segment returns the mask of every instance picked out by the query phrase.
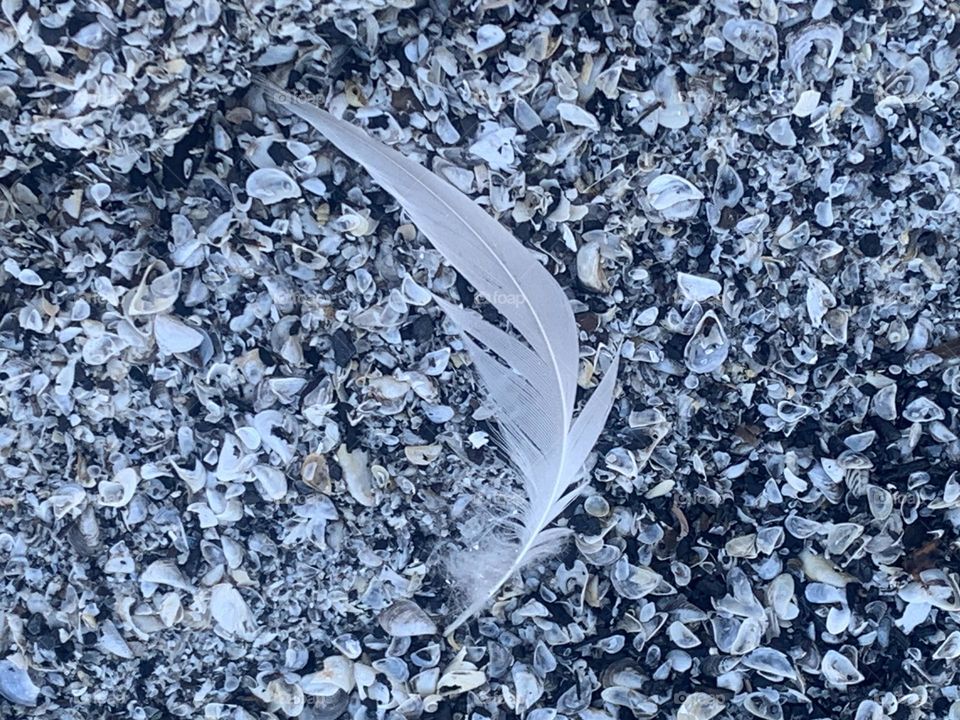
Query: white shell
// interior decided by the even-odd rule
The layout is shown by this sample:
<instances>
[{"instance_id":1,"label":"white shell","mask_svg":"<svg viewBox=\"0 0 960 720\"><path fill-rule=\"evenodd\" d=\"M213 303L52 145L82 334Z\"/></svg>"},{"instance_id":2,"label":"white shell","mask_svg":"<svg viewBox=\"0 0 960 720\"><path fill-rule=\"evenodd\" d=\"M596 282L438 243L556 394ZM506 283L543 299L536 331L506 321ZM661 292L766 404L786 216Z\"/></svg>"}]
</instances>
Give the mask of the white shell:
<instances>
[{"instance_id":1,"label":"white shell","mask_svg":"<svg viewBox=\"0 0 960 720\"><path fill-rule=\"evenodd\" d=\"M155 320L153 329L158 348L165 354L185 353L197 347L203 342L204 336L200 331L169 315L158 315Z\"/></svg>"},{"instance_id":2,"label":"white shell","mask_svg":"<svg viewBox=\"0 0 960 720\"><path fill-rule=\"evenodd\" d=\"M573 125L596 131L600 129L599 121L590 113L579 106L568 102L560 102L557 107L558 112L563 120Z\"/></svg>"},{"instance_id":3,"label":"white shell","mask_svg":"<svg viewBox=\"0 0 960 720\"><path fill-rule=\"evenodd\" d=\"M326 657L323 662L323 669L303 676L300 681L300 685L306 695L326 697L333 695L338 692L351 693L356 685L353 661L341 655Z\"/></svg>"},{"instance_id":4,"label":"white shell","mask_svg":"<svg viewBox=\"0 0 960 720\"><path fill-rule=\"evenodd\" d=\"M485 24L478 27L476 43L474 47L474 52L478 54L495 47L501 43L506 39L506 33L501 27L491 24Z\"/></svg>"},{"instance_id":5,"label":"white shell","mask_svg":"<svg viewBox=\"0 0 960 720\"><path fill-rule=\"evenodd\" d=\"M678 710L677 715L677 720L710 720L724 710L725 704L720 700L711 695L701 692L694 692L687 696Z\"/></svg>"},{"instance_id":6,"label":"white shell","mask_svg":"<svg viewBox=\"0 0 960 720\"><path fill-rule=\"evenodd\" d=\"M245 187L248 195L261 201L266 205L273 204L288 199L301 197L301 191L297 183L283 171L276 168L260 168L251 172L246 181Z\"/></svg>"},{"instance_id":7,"label":"white shell","mask_svg":"<svg viewBox=\"0 0 960 720\"><path fill-rule=\"evenodd\" d=\"M109 481L101 481L98 487L100 504L109 507L125 507L132 499L136 491L139 481L138 471L134 468L125 468L120 471Z\"/></svg>"},{"instance_id":8,"label":"white shell","mask_svg":"<svg viewBox=\"0 0 960 720\"><path fill-rule=\"evenodd\" d=\"M725 22L722 31L723 38L750 59L759 61L769 56L777 54L778 40L776 30L772 25L758 20L738 18L731 18Z\"/></svg>"},{"instance_id":9,"label":"white shell","mask_svg":"<svg viewBox=\"0 0 960 720\"><path fill-rule=\"evenodd\" d=\"M270 501L276 501L280 500L287 494L288 486L286 478L283 472L277 468L266 465L258 465L253 468L253 473L257 481L257 487L264 499Z\"/></svg>"},{"instance_id":10,"label":"white shell","mask_svg":"<svg viewBox=\"0 0 960 720\"><path fill-rule=\"evenodd\" d=\"M373 476L369 466L367 454L361 450L348 451L344 443L337 449L336 458L343 472L343 478L352 497L361 504L368 507L376 506L376 497L373 486Z\"/></svg>"},{"instance_id":11,"label":"white shell","mask_svg":"<svg viewBox=\"0 0 960 720\"><path fill-rule=\"evenodd\" d=\"M603 271L601 261L600 245L598 241L593 240L583 244L578 250L576 259L578 279L588 288L598 292L606 292L610 289Z\"/></svg>"},{"instance_id":12,"label":"white shell","mask_svg":"<svg viewBox=\"0 0 960 720\"><path fill-rule=\"evenodd\" d=\"M687 180L676 175L670 174L664 174L655 178L646 188L647 199L651 206L668 220L678 220L693 217L698 211L700 202L704 197L703 193Z\"/></svg>"},{"instance_id":13,"label":"white shell","mask_svg":"<svg viewBox=\"0 0 960 720\"><path fill-rule=\"evenodd\" d=\"M221 583L214 586L211 591L210 604L211 615L218 625L230 635L242 634L250 630L253 626L253 620L248 606L238 591L231 585L227 583Z\"/></svg>"},{"instance_id":14,"label":"white shell","mask_svg":"<svg viewBox=\"0 0 960 720\"><path fill-rule=\"evenodd\" d=\"M387 634L393 637L410 637L422 635L433 635L437 633L437 626L429 616L418 606L414 602L407 600L399 600L381 613L378 619L380 625Z\"/></svg>"},{"instance_id":15,"label":"white shell","mask_svg":"<svg viewBox=\"0 0 960 720\"><path fill-rule=\"evenodd\" d=\"M440 455L442 451L442 446L437 443L432 445L423 445L409 446L404 448L404 454L411 463L418 466L427 466L434 462Z\"/></svg>"},{"instance_id":16,"label":"white shell","mask_svg":"<svg viewBox=\"0 0 960 720\"><path fill-rule=\"evenodd\" d=\"M677 283L681 294L684 299L690 301L702 302L720 294L722 290L721 284L715 280L711 278L680 272L677 276Z\"/></svg>"},{"instance_id":17,"label":"white shell","mask_svg":"<svg viewBox=\"0 0 960 720\"><path fill-rule=\"evenodd\" d=\"M31 707L35 706L41 689L34 684L28 672L21 666L8 659L0 660L0 694L12 703Z\"/></svg>"},{"instance_id":18,"label":"white shell","mask_svg":"<svg viewBox=\"0 0 960 720\"><path fill-rule=\"evenodd\" d=\"M774 679L780 679L785 678L796 679L796 672L788 657L780 651L770 648L757 648L743 658L744 665Z\"/></svg>"},{"instance_id":19,"label":"white shell","mask_svg":"<svg viewBox=\"0 0 960 720\"><path fill-rule=\"evenodd\" d=\"M166 560L157 560L150 564L141 574L139 579L143 583L151 583L159 585L165 585L183 590L192 591L193 587L184 577L179 569L172 561Z\"/></svg>"},{"instance_id":20,"label":"white shell","mask_svg":"<svg viewBox=\"0 0 960 720\"><path fill-rule=\"evenodd\" d=\"M825 679L831 684L838 687L843 687L862 682L864 677L850 660L844 655L834 650L828 650L824 655L821 662L821 671Z\"/></svg>"},{"instance_id":21,"label":"white shell","mask_svg":"<svg viewBox=\"0 0 960 720\"><path fill-rule=\"evenodd\" d=\"M684 358L687 368L693 372L700 374L713 372L721 367L729 354L730 344L721 322L713 311L709 311L700 319L692 336L685 346Z\"/></svg>"},{"instance_id":22,"label":"white shell","mask_svg":"<svg viewBox=\"0 0 960 720\"><path fill-rule=\"evenodd\" d=\"M844 587L856 579L851 576L837 570L830 561L819 555L815 555L808 551L803 551L800 556L801 561L804 572L810 579L837 587Z\"/></svg>"},{"instance_id":23,"label":"white shell","mask_svg":"<svg viewBox=\"0 0 960 720\"><path fill-rule=\"evenodd\" d=\"M932 655L933 659L937 659L952 660L960 658L960 631L955 630L946 638Z\"/></svg>"}]
</instances>

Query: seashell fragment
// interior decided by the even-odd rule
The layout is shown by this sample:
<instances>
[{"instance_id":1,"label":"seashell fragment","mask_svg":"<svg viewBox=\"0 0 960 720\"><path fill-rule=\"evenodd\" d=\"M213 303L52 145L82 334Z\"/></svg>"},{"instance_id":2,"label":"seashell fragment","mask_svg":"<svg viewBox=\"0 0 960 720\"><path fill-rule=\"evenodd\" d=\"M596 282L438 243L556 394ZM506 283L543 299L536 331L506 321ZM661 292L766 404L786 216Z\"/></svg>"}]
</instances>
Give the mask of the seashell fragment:
<instances>
[{"instance_id":1,"label":"seashell fragment","mask_svg":"<svg viewBox=\"0 0 960 720\"><path fill-rule=\"evenodd\" d=\"M261 495L265 500L277 502L286 496L288 490L288 486L286 478L284 474L280 469L266 465L258 465L251 469L256 479L257 487Z\"/></svg>"},{"instance_id":2,"label":"seashell fragment","mask_svg":"<svg viewBox=\"0 0 960 720\"><path fill-rule=\"evenodd\" d=\"M141 574L139 580L144 583L152 583L158 585L165 585L183 590L192 591L193 587L184 577L180 570L172 561L164 560L157 560L150 564Z\"/></svg>"},{"instance_id":3,"label":"seashell fragment","mask_svg":"<svg viewBox=\"0 0 960 720\"><path fill-rule=\"evenodd\" d=\"M163 313L155 318L153 330L158 349L163 353L168 355L188 352L201 345L205 336L199 331L179 320Z\"/></svg>"},{"instance_id":4,"label":"seashell fragment","mask_svg":"<svg viewBox=\"0 0 960 720\"><path fill-rule=\"evenodd\" d=\"M779 703L780 694L770 688L765 688L748 694L744 700L744 708L754 716L766 720L783 720L783 711Z\"/></svg>"},{"instance_id":5,"label":"seashell fragment","mask_svg":"<svg viewBox=\"0 0 960 720\"><path fill-rule=\"evenodd\" d=\"M410 600L399 600L380 613L378 621L383 630L392 637L411 637L423 635L433 635L437 633L437 626L421 608Z\"/></svg>"},{"instance_id":6,"label":"seashell fragment","mask_svg":"<svg viewBox=\"0 0 960 720\"><path fill-rule=\"evenodd\" d=\"M532 672L526 664L517 662L511 669L511 675L515 690L515 698L514 711L520 716L524 715L530 708L534 706L543 694L544 688L542 681Z\"/></svg>"},{"instance_id":7,"label":"seashell fragment","mask_svg":"<svg viewBox=\"0 0 960 720\"><path fill-rule=\"evenodd\" d=\"M772 648L757 648L745 656L742 661L745 666L756 670L762 674L775 680L786 679L797 679L796 671L786 654Z\"/></svg>"},{"instance_id":8,"label":"seashell fragment","mask_svg":"<svg viewBox=\"0 0 960 720\"><path fill-rule=\"evenodd\" d=\"M954 660L960 657L960 631L954 630L946 638L935 651L932 656L935 659Z\"/></svg>"},{"instance_id":9,"label":"seashell fragment","mask_svg":"<svg viewBox=\"0 0 960 720\"><path fill-rule=\"evenodd\" d=\"M231 585L227 583L221 583L214 586L211 591L210 606L211 615L218 625L230 635L241 635L248 632L253 626L253 619L248 606L238 591Z\"/></svg>"},{"instance_id":10,"label":"seashell fragment","mask_svg":"<svg viewBox=\"0 0 960 720\"><path fill-rule=\"evenodd\" d=\"M841 588L856 580L851 575L838 571L833 564L821 555L816 555L806 550L799 554L804 572L810 579Z\"/></svg>"},{"instance_id":11,"label":"seashell fragment","mask_svg":"<svg viewBox=\"0 0 960 720\"><path fill-rule=\"evenodd\" d=\"M83 555L92 556L98 553L101 545L101 537L99 525L93 506L88 504L81 513L78 519L71 526L67 536L69 541L76 551Z\"/></svg>"},{"instance_id":12,"label":"seashell fragment","mask_svg":"<svg viewBox=\"0 0 960 720\"><path fill-rule=\"evenodd\" d=\"M581 245L577 252L576 263L578 279L589 289L599 292L608 292L610 288L603 271L601 260L600 245L598 241L592 240Z\"/></svg>"},{"instance_id":13,"label":"seashell fragment","mask_svg":"<svg viewBox=\"0 0 960 720\"><path fill-rule=\"evenodd\" d=\"M816 90L807 90L801 93L792 111L793 115L803 118L808 117L816 110L822 94Z\"/></svg>"},{"instance_id":14,"label":"seashell fragment","mask_svg":"<svg viewBox=\"0 0 960 720\"><path fill-rule=\"evenodd\" d=\"M731 18L724 23L722 30L723 38L739 51L750 59L758 62L777 54L778 40L776 29L772 25L758 20L739 18Z\"/></svg>"},{"instance_id":15,"label":"seashell fragment","mask_svg":"<svg viewBox=\"0 0 960 720\"><path fill-rule=\"evenodd\" d=\"M706 693L700 692L695 692L688 695L681 705L677 712L676 720L710 720L721 713L724 709L725 705L722 701L715 697Z\"/></svg>"},{"instance_id":16,"label":"seashell fragment","mask_svg":"<svg viewBox=\"0 0 960 720\"><path fill-rule=\"evenodd\" d=\"M685 364L690 371L700 374L709 373L720 368L728 356L730 345L727 336L719 319L713 311L709 311L700 319L692 336L685 346L684 355Z\"/></svg>"},{"instance_id":17,"label":"seashell fragment","mask_svg":"<svg viewBox=\"0 0 960 720\"><path fill-rule=\"evenodd\" d=\"M16 704L31 707L35 706L41 689L34 684L26 669L8 659L0 660L0 694L10 702Z\"/></svg>"},{"instance_id":18,"label":"seashell fragment","mask_svg":"<svg viewBox=\"0 0 960 720\"><path fill-rule=\"evenodd\" d=\"M784 147L795 147L797 144L797 138L792 128L788 118L778 118L767 125L765 132L776 143Z\"/></svg>"},{"instance_id":19,"label":"seashell fragment","mask_svg":"<svg viewBox=\"0 0 960 720\"><path fill-rule=\"evenodd\" d=\"M476 44L473 49L475 53L479 54L491 49L502 43L506 38L506 34L502 28L496 25L490 24L483 24L477 30Z\"/></svg>"},{"instance_id":20,"label":"seashell fragment","mask_svg":"<svg viewBox=\"0 0 960 720\"><path fill-rule=\"evenodd\" d=\"M279 710L289 717L298 717L303 713L305 705L305 698L303 690L297 685L292 684L282 679L276 679L269 681L265 687L258 685L251 688L251 693L264 702L271 712Z\"/></svg>"},{"instance_id":21,"label":"seashell fragment","mask_svg":"<svg viewBox=\"0 0 960 720\"><path fill-rule=\"evenodd\" d=\"M851 661L843 654L831 649L824 654L821 663L821 671L826 681L836 687L844 687L862 682L865 678Z\"/></svg>"},{"instance_id":22,"label":"seashell fragment","mask_svg":"<svg viewBox=\"0 0 960 720\"><path fill-rule=\"evenodd\" d=\"M774 578L767 587L766 594L768 604L772 607L778 618L788 621L798 618L799 608L795 600L795 581L791 575L784 573Z\"/></svg>"},{"instance_id":23,"label":"seashell fragment","mask_svg":"<svg viewBox=\"0 0 960 720\"><path fill-rule=\"evenodd\" d=\"M691 301L702 302L720 294L722 290L722 286L714 279L681 272L677 274L677 284L682 296L686 300Z\"/></svg>"},{"instance_id":24,"label":"seashell fragment","mask_svg":"<svg viewBox=\"0 0 960 720\"><path fill-rule=\"evenodd\" d=\"M619 595L628 599L640 599L657 589L663 579L661 575L648 568L631 565L623 555L617 562L612 574L612 582Z\"/></svg>"},{"instance_id":25,"label":"seashell fragment","mask_svg":"<svg viewBox=\"0 0 960 720\"><path fill-rule=\"evenodd\" d=\"M107 333L90 339L85 342L81 351L81 357L84 363L91 366L98 366L105 365L108 361L117 356L127 347L128 343L115 335Z\"/></svg>"},{"instance_id":26,"label":"seashell fragment","mask_svg":"<svg viewBox=\"0 0 960 720\"><path fill-rule=\"evenodd\" d=\"M561 118L565 121L573 125L595 131L599 130L600 126L596 117L576 104L566 102L562 102L557 105L557 110Z\"/></svg>"},{"instance_id":27,"label":"seashell fragment","mask_svg":"<svg viewBox=\"0 0 960 720\"><path fill-rule=\"evenodd\" d=\"M666 68L654 79L653 90L660 105L656 115L657 123L664 128L679 129L684 127L689 123L690 117L686 104L682 99L676 79L676 71L671 68Z\"/></svg>"},{"instance_id":28,"label":"seashell fragment","mask_svg":"<svg viewBox=\"0 0 960 720\"><path fill-rule=\"evenodd\" d=\"M801 82L803 78L803 63L815 47L827 47L827 56L824 64L826 68L831 68L839 55L843 40L843 31L839 26L833 23L814 23L807 26L787 38L787 48L785 56L785 65L796 77Z\"/></svg>"},{"instance_id":29,"label":"seashell fragment","mask_svg":"<svg viewBox=\"0 0 960 720\"><path fill-rule=\"evenodd\" d=\"M106 619L101 626L101 634L98 640L97 647L103 651L124 659L130 659L134 658L134 653L112 621Z\"/></svg>"},{"instance_id":30,"label":"seashell fragment","mask_svg":"<svg viewBox=\"0 0 960 720\"><path fill-rule=\"evenodd\" d=\"M337 451L336 456L343 472L343 477L351 496L360 504L369 507L376 505L376 497L373 486L373 476L368 461L367 453L361 450L348 451L345 444L341 444Z\"/></svg>"},{"instance_id":31,"label":"seashell fragment","mask_svg":"<svg viewBox=\"0 0 960 720\"><path fill-rule=\"evenodd\" d=\"M120 471L109 481L101 481L98 487L100 504L109 507L126 507L132 499L137 489L139 481L139 474L136 468L125 468Z\"/></svg>"},{"instance_id":32,"label":"seashell fragment","mask_svg":"<svg viewBox=\"0 0 960 720\"><path fill-rule=\"evenodd\" d=\"M152 315L165 312L171 309L179 296L182 278L181 270L177 268L166 273L166 266L161 263L154 263L146 271L140 283L132 295L127 306L129 315L134 317ZM164 271L147 284L147 280L154 268Z\"/></svg>"},{"instance_id":33,"label":"seashell fragment","mask_svg":"<svg viewBox=\"0 0 960 720\"><path fill-rule=\"evenodd\" d=\"M712 201L719 207L733 208L739 204L744 194L744 186L739 174L728 164L724 164L718 170L713 190Z\"/></svg>"},{"instance_id":34,"label":"seashell fragment","mask_svg":"<svg viewBox=\"0 0 960 720\"><path fill-rule=\"evenodd\" d=\"M697 214L700 202L705 197L694 185L685 179L676 175L664 174L657 177L649 183L646 190L648 203L667 220L678 220L690 218Z\"/></svg>"},{"instance_id":35,"label":"seashell fragment","mask_svg":"<svg viewBox=\"0 0 960 720\"><path fill-rule=\"evenodd\" d=\"M305 694L312 696L329 697L339 692L348 693L353 691L356 685L353 661L341 655L327 657L323 661L323 669L303 676L300 681L300 686Z\"/></svg>"},{"instance_id":36,"label":"seashell fragment","mask_svg":"<svg viewBox=\"0 0 960 720\"><path fill-rule=\"evenodd\" d=\"M442 446L437 443L432 445L422 445L408 446L404 448L404 453L407 458L412 464L423 467L428 466L434 462L440 455L442 451Z\"/></svg>"},{"instance_id":37,"label":"seashell fragment","mask_svg":"<svg viewBox=\"0 0 960 720\"><path fill-rule=\"evenodd\" d=\"M910 402L903 410L903 417L910 422L930 422L939 420L943 420L946 416L942 408L937 405L928 398L921 396Z\"/></svg>"},{"instance_id":38,"label":"seashell fragment","mask_svg":"<svg viewBox=\"0 0 960 720\"><path fill-rule=\"evenodd\" d=\"M297 183L281 169L265 167L254 170L247 178L245 185L246 192L250 197L258 199L266 205L274 204L289 199L301 197L301 191Z\"/></svg>"}]
</instances>

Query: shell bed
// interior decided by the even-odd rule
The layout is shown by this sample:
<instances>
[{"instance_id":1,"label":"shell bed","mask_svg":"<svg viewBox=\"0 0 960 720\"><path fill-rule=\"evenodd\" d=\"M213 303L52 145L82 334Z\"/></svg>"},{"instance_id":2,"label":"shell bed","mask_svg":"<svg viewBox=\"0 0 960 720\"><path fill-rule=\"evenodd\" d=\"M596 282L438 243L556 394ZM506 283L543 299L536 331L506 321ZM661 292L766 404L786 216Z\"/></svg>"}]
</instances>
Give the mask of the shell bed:
<instances>
[{"instance_id":1,"label":"shell bed","mask_svg":"<svg viewBox=\"0 0 960 720\"><path fill-rule=\"evenodd\" d=\"M0 0L0 719L405 720L834 720L960 720L960 173L960 7L951 1L883 0L623 2L619 0L125 0ZM580 332L580 401L595 387L610 347L621 351L617 401L588 465L588 489L558 521L573 534L560 553L523 571L491 605L447 638L440 631L458 610L444 560L487 535L520 488L495 442L497 426L459 337L430 292L496 319L495 311L429 246L386 192L304 123L264 99L257 76L347 119L465 191L536 253L570 298Z\"/></svg>"}]
</instances>

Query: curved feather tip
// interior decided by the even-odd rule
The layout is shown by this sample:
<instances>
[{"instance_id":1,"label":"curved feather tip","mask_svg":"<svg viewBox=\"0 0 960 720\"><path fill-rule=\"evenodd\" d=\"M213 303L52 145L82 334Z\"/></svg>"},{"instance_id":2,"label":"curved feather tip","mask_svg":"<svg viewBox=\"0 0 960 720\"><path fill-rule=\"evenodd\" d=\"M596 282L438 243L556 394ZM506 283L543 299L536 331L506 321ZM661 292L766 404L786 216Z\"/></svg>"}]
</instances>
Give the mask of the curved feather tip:
<instances>
[{"instance_id":1,"label":"curved feather tip","mask_svg":"<svg viewBox=\"0 0 960 720\"><path fill-rule=\"evenodd\" d=\"M273 100L314 127L346 155L362 165L375 181L396 198L423 235L468 282L507 319L517 335L505 332L476 313L437 297L437 302L458 328L487 396L495 404L498 427L497 439L523 482L523 506L506 531L487 539L481 547L469 551L470 562L457 562L453 572L465 597L464 609L444 630L448 635L485 607L509 580L530 563L557 552L568 532L551 524L580 493L583 466L605 424L614 399L619 353L576 417L574 411L579 361L578 335L572 309L561 287L531 252L476 203L435 174L369 136L365 131L260 80Z\"/></svg>"}]
</instances>

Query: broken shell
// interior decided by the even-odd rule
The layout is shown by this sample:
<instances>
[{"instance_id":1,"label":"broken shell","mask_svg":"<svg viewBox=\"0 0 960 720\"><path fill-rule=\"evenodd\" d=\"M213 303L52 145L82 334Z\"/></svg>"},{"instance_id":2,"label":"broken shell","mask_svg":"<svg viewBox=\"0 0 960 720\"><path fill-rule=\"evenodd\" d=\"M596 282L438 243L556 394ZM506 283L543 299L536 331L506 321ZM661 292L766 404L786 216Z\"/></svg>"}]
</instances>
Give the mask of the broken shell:
<instances>
[{"instance_id":1,"label":"broken shell","mask_svg":"<svg viewBox=\"0 0 960 720\"><path fill-rule=\"evenodd\" d=\"M287 481L284 474L280 469L265 465L257 465L252 470L256 480L257 487L261 495L265 500L277 502L286 496L288 489Z\"/></svg>"},{"instance_id":2,"label":"broken shell","mask_svg":"<svg viewBox=\"0 0 960 720\"><path fill-rule=\"evenodd\" d=\"M273 204L288 199L301 197L300 188L292 178L280 169L267 167L254 170L247 178L245 187L248 195L261 201L266 205Z\"/></svg>"},{"instance_id":3,"label":"broken shell","mask_svg":"<svg viewBox=\"0 0 960 720\"><path fill-rule=\"evenodd\" d=\"M688 301L695 302L702 302L714 297L719 296L722 290L720 283L711 278L693 275L681 272L677 276L677 281L678 287L683 298Z\"/></svg>"},{"instance_id":4,"label":"broken shell","mask_svg":"<svg viewBox=\"0 0 960 720\"><path fill-rule=\"evenodd\" d=\"M347 451L346 444L341 444L337 451L336 456L343 472L343 477L351 496L360 504L369 507L376 505L377 501L373 486L373 476L369 466L367 453L359 449L352 451Z\"/></svg>"},{"instance_id":5,"label":"broken shell","mask_svg":"<svg viewBox=\"0 0 960 720\"><path fill-rule=\"evenodd\" d=\"M177 319L167 315L158 315L154 321L154 326L153 330L158 349L165 354L186 353L201 345L205 336L199 331Z\"/></svg>"},{"instance_id":6,"label":"broken shell","mask_svg":"<svg viewBox=\"0 0 960 720\"><path fill-rule=\"evenodd\" d=\"M779 695L776 690L769 688L765 688L748 694L744 699L744 708L754 716L766 720L783 720L783 711L780 705Z\"/></svg>"},{"instance_id":7,"label":"broken shell","mask_svg":"<svg viewBox=\"0 0 960 720\"><path fill-rule=\"evenodd\" d=\"M797 80L803 80L803 64L815 47L827 47L827 56L823 65L827 68L831 68L839 55L843 40L843 31L838 25L831 23L815 23L806 26L801 30L788 37L785 59L785 66L796 76Z\"/></svg>"},{"instance_id":8,"label":"broken shell","mask_svg":"<svg viewBox=\"0 0 960 720\"><path fill-rule=\"evenodd\" d=\"M759 62L767 57L776 56L779 42L775 28L767 23L757 20L738 18L731 18L724 23L722 30L723 38L750 59Z\"/></svg>"},{"instance_id":9,"label":"broken shell","mask_svg":"<svg viewBox=\"0 0 960 720\"><path fill-rule=\"evenodd\" d=\"M594 240L583 244L577 252L577 276L584 285L592 290L599 292L608 292L610 288L604 275L601 262L600 245L598 241Z\"/></svg>"},{"instance_id":10,"label":"broken shell","mask_svg":"<svg viewBox=\"0 0 960 720\"><path fill-rule=\"evenodd\" d=\"M301 468L301 480L307 485L317 491L326 494L330 494L332 490L332 480L329 473L326 457L319 454L311 453L304 458Z\"/></svg>"},{"instance_id":11,"label":"broken shell","mask_svg":"<svg viewBox=\"0 0 960 720\"><path fill-rule=\"evenodd\" d=\"M424 445L408 446L404 448L404 453L407 458L412 464L423 467L427 466L434 462L440 455L443 447L438 444L432 445Z\"/></svg>"},{"instance_id":12,"label":"broken shell","mask_svg":"<svg viewBox=\"0 0 960 720\"><path fill-rule=\"evenodd\" d=\"M701 692L695 692L688 695L681 705L677 712L677 720L710 720L721 713L725 709L725 704L720 700L711 695Z\"/></svg>"},{"instance_id":13,"label":"broken shell","mask_svg":"<svg viewBox=\"0 0 960 720\"><path fill-rule=\"evenodd\" d=\"M797 679L796 671L786 655L780 651L770 648L757 648L745 656L742 661L745 666L753 669L774 680L789 679Z\"/></svg>"},{"instance_id":14,"label":"broken shell","mask_svg":"<svg viewBox=\"0 0 960 720\"><path fill-rule=\"evenodd\" d=\"M740 202L744 193L743 183L738 173L729 164L724 164L718 169L713 191L712 200L716 206L731 208L736 207Z\"/></svg>"},{"instance_id":15,"label":"broken shell","mask_svg":"<svg viewBox=\"0 0 960 720\"><path fill-rule=\"evenodd\" d=\"M800 556L804 572L810 579L837 587L844 587L848 584L855 581L854 577L839 571L825 558L807 551L803 551Z\"/></svg>"},{"instance_id":16,"label":"broken shell","mask_svg":"<svg viewBox=\"0 0 960 720\"><path fill-rule=\"evenodd\" d=\"M179 267L168 272L164 264L156 262L148 267L140 283L133 293L127 295L131 298L126 306L131 317L153 315L171 310L179 295L182 276ZM155 268L162 273L148 283L147 281Z\"/></svg>"},{"instance_id":17,"label":"broken shell","mask_svg":"<svg viewBox=\"0 0 960 720\"><path fill-rule=\"evenodd\" d=\"M139 578L141 582L159 585L165 585L183 590L192 591L193 587L184 577L180 570L172 561L164 560L157 560L152 563L144 570Z\"/></svg>"},{"instance_id":18,"label":"broken shell","mask_svg":"<svg viewBox=\"0 0 960 720\"><path fill-rule=\"evenodd\" d=\"M728 355L730 347L729 341L720 320L713 311L709 311L700 319L692 336L685 346L684 355L685 363L688 369L695 373L702 374L712 372L720 368Z\"/></svg>"},{"instance_id":19,"label":"broken shell","mask_svg":"<svg viewBox=\"0 0 960 720\"><path fill-rule=\"evenodd\" d=\"M821 662L821 671L825 679L832 685L840 688L859 683L865 679L853 663L844 655L834 650L828 650L824 655Z\"/></svg>"},{"instance_id":20,"label":"broken shell","mask_svg":"<svg viewBox=\"0 0 960 720\"><path fill-rule=\"evenodd\" d=\"M786 621L796 619L799 614L799 608L795 600L795 583L792 576L784 573L774 578L767 587L766 592L767 601L779 618Z\"/></svg>"},{"instance_id":21,"label":"broken shell","mask_svg":"<svg viewBox=\"0 0 960 720\"><path fill-rule=\"evenodd\" d=\"M0 694L12 703L30 707L35 706L41 689L34 684L26 669L8 659L0 660Z\"/></svg>"},{"instance_id":22,"label":"broken shell","mask_svg":"<svg viewBox=\"0 0 960 720\"><path fill-rule=\"evenodd\" d=\"M243 634L249 631L253 625L252 616L248 606L238 591L231 584L221 583L214 586L211 591L210 606L211 615L221 628L231 635Z\"/></svg>"},{"instance_id":23,"label":"broken shell","mask_svg":"<svg viewBox=\"0 0 960 720\"><path fill-rule=\"evenodd\" d=\"M98 488L101 505L118 508L127 506L135 494L139 481L139 472L134 468L125 468L117 473L110 481L100 481Z\"/></svg>"},{"instance_id":24,"label":"broken shell","mask_svg":"<svg viewBox=\"0 0 960 720\"><path fill-rule=\"evenodd\" d=\"M910 402L903 410L903 417L912 422L930 422L938 420L943 420L946 416L943 410L937 405L927 398L921 396Z\"/></svg>"},{"instance_id":25,"label":"broken shell","mask_svg":"<svg viewBox=\"0 0 960 720\"><path fill-rule=\"evenodd\" d=\"M378 621L380 625L387 634L393 637L410 637L424 635L433 635L437 633L437 626L424 611L412 601L406 600L399 600L379 614Z\"/></svg>"},{"instance_id":26,"label":"broken shell","mask_svg":"<svg viewBox=\"0 0 960 720\"><path fill-rule=\"evenodd\" d=\"M933 659L955 660L960 657L960 631L953 630L940 645L932 655Z\"/></svg>"},{"instance_id":27,"label":"broken shell","mask_svg":"<svg viewBox=\"0 0 960 720\"><path fill-rule=\"evenodd\" d=\"M673 643L681 648L687 649L699 646L701 643L700 639L688 628L683 624L678 621L673 621L668 628L668 635Z\"/></svg>"},{"instance_id":28,"label":"broken shell","mask_svg":"<svg viewBox=\"0 0 960 720\"><path fill-rule=\"evenodd\" d=\"M306 695L328 697L340 692L351 693L356 685L353 661L343 656L332 656L323 659L323 670L305 675L301 678L300 685Z\"/></svg>"},{"instance_id":29,"label":"broken shell","mask_svg":"<svg viewBox=\"0 0 960 720\"><path fill-rule=\"evenodd\" d=\"M615 565L611 578L615 588L620 595L628 599L640 599L657 589L663 579L661 575L648 568L631 565L623 555Z\"/></svg>"},{"instance_id":30,"label":"broken shell","mask_svg":"<svg viewBox=\"0 0 960 720\"><path fill-rule=\"evenodd\" d=\"M694 185L685 179L676 175L664 174L657 177L649 183L646 190L648 203L667 220L679 220L693 217L698 212L700 201L705 197Z\"/></svg>"},{"instance_id":31,"label":"broken shell","mask_svg":"<svg viewBox=\"0 0 960 720\"><path fill-rule=\"evenodd\" d=\"M78 518L71 526L68 532L68 540L78 553L89 556L96 555L100 548L101 542L100 529L93 506L87 505Z\"/></svg>"}]
</instances>

